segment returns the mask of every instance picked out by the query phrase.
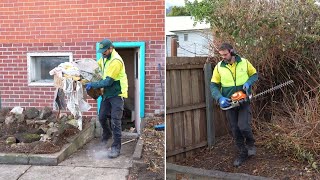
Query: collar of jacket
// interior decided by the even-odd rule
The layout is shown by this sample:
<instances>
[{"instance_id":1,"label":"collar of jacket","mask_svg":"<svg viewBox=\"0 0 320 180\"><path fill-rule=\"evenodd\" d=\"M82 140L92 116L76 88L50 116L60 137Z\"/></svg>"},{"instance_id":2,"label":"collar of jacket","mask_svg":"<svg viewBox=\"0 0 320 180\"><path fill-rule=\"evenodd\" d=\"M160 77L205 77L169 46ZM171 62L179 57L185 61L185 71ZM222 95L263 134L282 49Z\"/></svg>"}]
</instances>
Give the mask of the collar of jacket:
<instances>
[{"instance_id":1,"label":"collar of jacket","mask_svg":"<svg viewBox=\"0 0 320 180\"><path fill-rule=\"evenodd\" d=\"M235 61L238 63L242 61L241 57L238 55L235 56ZM220 66L223 67L227 67L225 66L229 63L225 63L224 61L222 61Z\"/></svg>"}]
</instances>

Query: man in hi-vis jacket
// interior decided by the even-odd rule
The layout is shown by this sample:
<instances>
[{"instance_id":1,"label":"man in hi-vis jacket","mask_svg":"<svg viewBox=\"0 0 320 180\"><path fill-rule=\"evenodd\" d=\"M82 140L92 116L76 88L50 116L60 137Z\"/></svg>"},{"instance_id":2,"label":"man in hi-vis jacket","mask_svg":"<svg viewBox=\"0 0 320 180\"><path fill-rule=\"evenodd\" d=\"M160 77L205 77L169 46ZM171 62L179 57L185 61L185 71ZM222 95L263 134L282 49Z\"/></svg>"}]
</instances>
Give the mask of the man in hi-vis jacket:
<instances>
[{"instance_id":1,"label":"man in hi-vis jacket","mask_svg":"<svg viewBox=\"0 0 320 180\"><path fill-rule=\"evenodd\" d=\"M248 60L237 55L231 45L227 43L223 43L219 49L219 54L224 59L215 66L212 77L210 87L212 95L222 108L225 108L229 106L231 101L230 98L232 94L240 90L250 93L252 84L258 79L258 76L256 70ZM232 132L234 140L239 151L239 155L235 160L233 164L236 167L241 165L248 157L256 154L256 148L254 144L255 142L252 131L251 124L251 113L250 102L246 102L240 106L227 110L226 111L226 116L229 122Z\"/></svg>"},{"instance_id":2,"label":"man in hi-vis jacket","mask_svg":"<svg viewBox=\"0 0 320 180\"><path fill-rule=\"evenodd\" d=\"M102 127L103 131L102 137L101 141L105 143L111 138L113 133L113 142L111 147L111 151L108 152L108 158L115 158L120 155L121 145L121 121L123 113L124 107L124 98L128 98L128 82L124 62L120 56L116 51L112 43L109 39L105 39L100 42L98 53L102 53L103 57L97 61L103 76L103 80L96 82L91 82L86 84L86 89L95 88L95 89L104 88L102 100L100 106L99 117L99 121ZM111 117L111 123L109 122L110 120Z\"/></svg>"}]
</instances>

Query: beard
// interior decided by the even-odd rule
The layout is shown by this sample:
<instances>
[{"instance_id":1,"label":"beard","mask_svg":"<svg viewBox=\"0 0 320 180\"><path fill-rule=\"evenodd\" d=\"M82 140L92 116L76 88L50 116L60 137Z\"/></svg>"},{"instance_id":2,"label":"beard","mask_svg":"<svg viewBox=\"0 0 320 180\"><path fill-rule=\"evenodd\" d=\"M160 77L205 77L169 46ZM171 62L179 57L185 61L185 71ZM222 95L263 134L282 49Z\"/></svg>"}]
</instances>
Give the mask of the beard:
<instances>
[{"instance_id":1,"label":"beard","mask_svg":"<svg viewBox=\"0 0 320 180\"><path fill-rule=\"evenodd\" d=\"M230 63L232 59L232 55L229 59L224 59L222 60L226 63Z\"/></svg>"},{"instance_id":2,"label":"beard","mask_svg":"<svg viewBox=\"0 0 320 180\"><path fill-rule=\"evenodd\" d=\"M103 54L103 58L105 58L110 59L111 55L111 53L107 55Z\"/></svg>"}]
</instances>

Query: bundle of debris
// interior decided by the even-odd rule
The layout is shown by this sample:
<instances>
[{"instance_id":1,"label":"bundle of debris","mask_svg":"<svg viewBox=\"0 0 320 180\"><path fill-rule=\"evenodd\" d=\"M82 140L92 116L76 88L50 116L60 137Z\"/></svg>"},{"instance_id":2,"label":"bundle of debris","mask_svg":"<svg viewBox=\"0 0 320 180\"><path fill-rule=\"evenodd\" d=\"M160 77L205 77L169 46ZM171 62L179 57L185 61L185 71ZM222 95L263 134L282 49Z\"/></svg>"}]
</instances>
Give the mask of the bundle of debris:
<instances>
[{"instance_id":1,"label":"bundle of debris","mask_svg":"<svg viewBox=\"0 0 320 180\"><path fill-rule=\"evenodd\" d=\"M53 69L49 72L50 75L54 75L54 85L57 89L56 88L55 95L53 105L53 110L57 110L60 114L60 110L65 110L66 108L70 111L77 121L79 130L82 130L82 112L88 111L91 107L84 99L84 93L87 92L83 90L85 83L90 82L98 81L102 79L102 77L98 65L96 61L92 59L83 59L73 62L68 62L62 63L57 67ZM93 90L87 93L96 100L101 94L100 90Z\"/></svg>"}]
</instances>

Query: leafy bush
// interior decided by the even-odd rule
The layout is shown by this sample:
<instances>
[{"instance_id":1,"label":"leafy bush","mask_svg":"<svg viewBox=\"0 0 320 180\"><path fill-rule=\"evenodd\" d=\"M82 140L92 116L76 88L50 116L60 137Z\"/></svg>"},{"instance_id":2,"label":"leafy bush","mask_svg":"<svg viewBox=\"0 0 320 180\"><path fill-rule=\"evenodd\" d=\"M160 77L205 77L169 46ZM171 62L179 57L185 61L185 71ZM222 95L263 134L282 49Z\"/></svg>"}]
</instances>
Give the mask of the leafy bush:
<instances>
[{"instance_id":1,"label":"leafy bush","mask_svg":"<svg viewBox=\"0 0 320 180\"><path fill-rule=\"evenodd\" d=\"M215 38L213 43L216 47L222 42L231 42L240 55L250 60L257 69L260 78L254 87L255 92L259 92L290 79L294 80L294 84L264 97L252 103L254 115L259 121L266 122L276 121L280 117L288 117L289 124L278 121L277 125L286 130L282 132L281 139L288 137L287 142L295 145L290 146L280 146L285 153L285 147L298 147L292 153L303 152L303 154L313 153L319 157L320 151L320 144L310 141L311 138L320 139L320 135L315 131L309 131L316 128L320 120L320 51L320 7L312 0L218 0L202 0L204 1L186 2L186 8L197 21L205 21L211 24L213 33ZM270 133L269 140L274 136L274 128L269 128L265 133ZM292 136L294 132L298 132L296 136ZM263 125L267 126L268 122Z\"/></svg>"}]
</instances>

